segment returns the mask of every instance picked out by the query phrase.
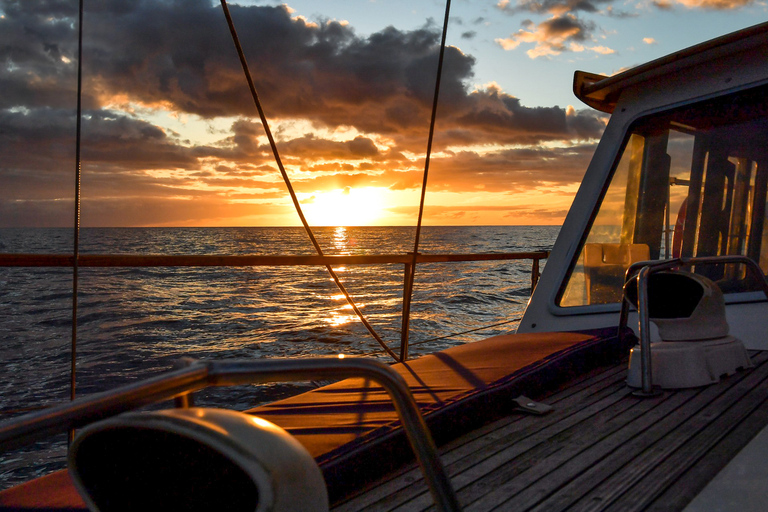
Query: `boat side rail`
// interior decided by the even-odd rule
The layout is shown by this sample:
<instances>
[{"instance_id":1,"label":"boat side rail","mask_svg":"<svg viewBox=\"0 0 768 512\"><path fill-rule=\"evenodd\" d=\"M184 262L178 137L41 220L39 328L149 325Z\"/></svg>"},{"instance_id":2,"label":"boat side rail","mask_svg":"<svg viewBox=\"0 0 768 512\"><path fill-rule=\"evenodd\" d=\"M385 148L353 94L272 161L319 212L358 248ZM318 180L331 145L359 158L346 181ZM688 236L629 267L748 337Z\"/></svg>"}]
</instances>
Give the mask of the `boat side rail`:
<instances>
[{"instance_id":1,"label":"boat side rail","mask_svg":"<svg viewBox=\"0 0 768 512\"><path fill-rule=\"evenodd\" d=\"M640 335L641 359L641 376L642 388L635 393L639 396L653 396L657 394L652 385L652 377L650 321L648 301L648 281L651 274L662 271L687 267L711 265L744 264L747 270L753 276L768 300L768 283L759 265L749 257L741 255L724 255L722 256L690 257L675 258L668 260L636 262L629 266L625 274L625 284L634 277L638 277L637 287L638 317ZM619 324L619 334L623 333L628 321L630 303L625 293L621 305Z\"/></svg>"},{"instance_id":2,"label":"boat side rail","mask_svg":"<svg viewBox=\"0 0 768 512\"><path fill-rule=\"evenodd\" d=\"M413 257L409 254L345 255L169 255L143 254L80 254L77 259L78 267L191 267L296 266L355 265L390 264L404 264L407 276L413 264ZM420 253L416 257L416 264L513 260L532 260L531 273L531 289L535 288L540 277L540 260L548 258L550 251L531 251L527 252L495 253L431 254ZM0 267L73 267L75 260L74 255L68 254L7 253L1 253L0 258Z\"/></svg>"},{"instance_id":3,"label":"boat side rail","mask_svg":"<svg viewBox=\"0 0 768 512\"><path fill-rule=\"evenodd\" d=\"M185 399L190 393L207 387L345 378L366 378L380 384L390 396L438 508L447 511L461 510L459 504L441 461L434 441L404 379L387 365L375 360L360 358L316 358L312 359L284 359L205 361L186 360L187 366L165 374L15 418L0 425L0 449L6 450L15 448L66 430L80 428L90 423L163 400L176 399L176 405L182 405L190 403Z\"/></svg>"},{"instance_id":4,"label":"boat side rail","mask_svg":"<svg viewBox=\"0 0 768 512\"><path fill-rule=\"evenodd\" d=\"M414 258L412 253L400 254L332 255L187 255L131 254L79 254L76 260L72 254L7 253L0 254L0 267L73 267L76 261L78 267L95 267L100 268L115 267L263 267L286 266L317 266L399 264L404 266L404 287L408 285L409 279L416 264L428 264L512 260L532 260L531 269L531 292L535 289L541 274L540 267L540 260L549 258L549 251L530 251L528 252L496 253L428 254L420 253ZM407 358L409 340L406 332L402 331L400 341L401 357L395 361L402 362ZM410 308L404 307L405 315ZM404 293L404 304L408 295Z\"/></svg>"}]
</instances>

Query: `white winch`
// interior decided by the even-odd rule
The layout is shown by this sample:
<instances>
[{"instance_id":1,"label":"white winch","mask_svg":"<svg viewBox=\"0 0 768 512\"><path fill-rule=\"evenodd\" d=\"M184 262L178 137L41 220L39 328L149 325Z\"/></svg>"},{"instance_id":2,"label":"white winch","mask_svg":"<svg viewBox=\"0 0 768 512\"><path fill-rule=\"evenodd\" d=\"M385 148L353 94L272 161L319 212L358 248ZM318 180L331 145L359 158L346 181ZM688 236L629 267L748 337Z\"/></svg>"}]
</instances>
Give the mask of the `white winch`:
<instances>
[{"instance_id":1,"label":"white winch","mask_svg":"<svg viewBox=\"0 0 768 512\"><path fill-rule=\"evenodd\" d=\"M725 313L725 304L722 292L714 282L702 275L681 271L662 271L650 275L648 283L648 304L650 320L657 326L661 341L651 343L652 385L668 389L697 387L719 382L720 378L752 365L743 343L738 339L730 335ZM627 382L630 387L642 387L641 348L639 344L631 350ZM637 278L627 283L624 290L628 300L637 308Z\"/></svg>"}]
</instances>

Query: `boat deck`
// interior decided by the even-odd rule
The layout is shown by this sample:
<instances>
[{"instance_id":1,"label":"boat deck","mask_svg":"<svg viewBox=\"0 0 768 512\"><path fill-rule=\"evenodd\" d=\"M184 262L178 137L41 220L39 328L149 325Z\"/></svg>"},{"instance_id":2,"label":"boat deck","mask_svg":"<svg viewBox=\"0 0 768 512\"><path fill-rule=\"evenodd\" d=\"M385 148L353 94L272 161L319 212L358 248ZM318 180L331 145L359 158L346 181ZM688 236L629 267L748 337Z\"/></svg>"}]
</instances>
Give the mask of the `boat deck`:
<instances>
[{"instance_id":1,"label":"boat deck","mask_svg":"<svg viewBox=\"0 0 768 512\"><path fill-rule=\"evenodd\" d=\"M465 511L512 510L681 510L768 422L768 351L750 353L755 367L722 379L720 383L707 387L664 392L655 398L636 398L625 384L626 363L596 370L563 386L549 396L537 398L555 408L545 416L513 414L453 441L441 449L442 458ZM427 510L433 508L433 502L417 467L411 466L385 478L355 497L334 506L335 511Z\"/></svg>"}]
</instances>

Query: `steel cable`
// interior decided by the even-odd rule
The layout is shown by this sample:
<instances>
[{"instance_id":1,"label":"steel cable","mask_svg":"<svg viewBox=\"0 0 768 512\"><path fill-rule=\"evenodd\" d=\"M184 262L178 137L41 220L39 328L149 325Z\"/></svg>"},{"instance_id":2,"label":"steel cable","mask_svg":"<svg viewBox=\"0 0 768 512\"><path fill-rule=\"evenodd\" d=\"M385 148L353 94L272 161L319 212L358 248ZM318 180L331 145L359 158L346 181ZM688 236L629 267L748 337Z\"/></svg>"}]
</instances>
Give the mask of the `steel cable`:
<instances>
[{"instance_id":1,"label":"steel cable","mask_svg":"<svg viewBox=\"0 0 768 512\"><path fill-rule=\"evenodd\" d=\"M78 48L76 126L75 163L74 220L73 247L72 311L72 324L70 348L70 400L75 400L76 396L77 321L78 311L79 249L80 219L81 215L80 206L81 172L81 141L82 97L82 63L83 29L84 0L80 0L79 4L78 25ZM75 437L72 429L69 433L69 443Z\"/></svg>"},{"instance_id":2,"label":"steel cable","mask_svg":"<svg viewBox=\"0 0 768 512\"><path fill-rule=\"evenodd\" d=\"M297 213L308 236L318 255L323 256L324 254L311 229L303 213L298 199L285 169L255 87L249 67L232 19L226 0L220 0L247 82L277 165L285 183ZM398 357L385 343L365 317L344 286L331 266L326 264L327 270L338 288L343 294L357 316L369 332L374 338L395 361L399 361Z\"/></svg>"},{"instance_id":3,"label":"steel cable","mask_svg":"<svg viewBox=\"0 0 768 512\"><path fill-rule=\"evenodd\" d=\"M447 0L446 5L440 47L433 100L423 177L418 216L411 262L404 289L403 306L403 314L401 336L401 352L400 357L402 361L407 360L408 354L409 321L410 315L410 306L412 297L415 274L426 193L435 126L445 49L451 2Z\"/></svg>"}]
</instances>

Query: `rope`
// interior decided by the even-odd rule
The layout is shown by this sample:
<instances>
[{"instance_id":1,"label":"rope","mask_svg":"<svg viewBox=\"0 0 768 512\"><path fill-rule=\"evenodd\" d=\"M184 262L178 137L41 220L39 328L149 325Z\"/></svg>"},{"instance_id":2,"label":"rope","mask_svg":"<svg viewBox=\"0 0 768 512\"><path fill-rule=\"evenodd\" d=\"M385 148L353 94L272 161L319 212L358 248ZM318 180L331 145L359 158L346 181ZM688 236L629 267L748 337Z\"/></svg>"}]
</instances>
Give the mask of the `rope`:
<instances>
[{"instance_id":1,"label":"rope","mask_svg":"<svg viewBox=\"0 0 768 512\"><path fill-rule=\"evenodd\" d=\"M74 214L73 268L72 295L72 328L70 349L71 353L70 368L70 400L76 400L76 372L77 338L78 297L79 257L80 221L81 157L81 129L82 107L82 63L83 29L84 0L80 0L79 5L78 32L78 53L77 86L76 129L75 181ZM74 430L69 430L69 442L73 442Z\"/></svg>"},{"instance_id":2,"label":"rope","mask_svg":"<svg viewBox=\"0 0 768 512\"><path fill-rule=\"evenodd\" d=\"M297 213L308 236L318 255L323 256L323 252L312 231L304 215L299 202L283 164L270 128L257 93L243 50L227 5L226 0L221 0L221 4L249 87L250 91L269 142L274 157L292 200ZM397 355L392 351L375 331L356 304L330 265L326 265L327 270L338 288L343 294L355 313L372 336L395 361L399 361Z\"/></svg>"},{"instance_id":3,"label":"rope","mask_svg":"<svg viewBox=\"0 0 768 512\"><path fill-rule=\"evenodd\" d=\"M421 230L432 148L433 142L442 72L450 10L451 1L447 0L446 4L438 63L437 73L433 100L424 170L418 217L411 263L409 267L410 271L407 277L407 284L404 289L403 320L401 337L401 353L400 357L403 361L407 359L410 306L412 296Z\"/></svg>"}]
</instances>

